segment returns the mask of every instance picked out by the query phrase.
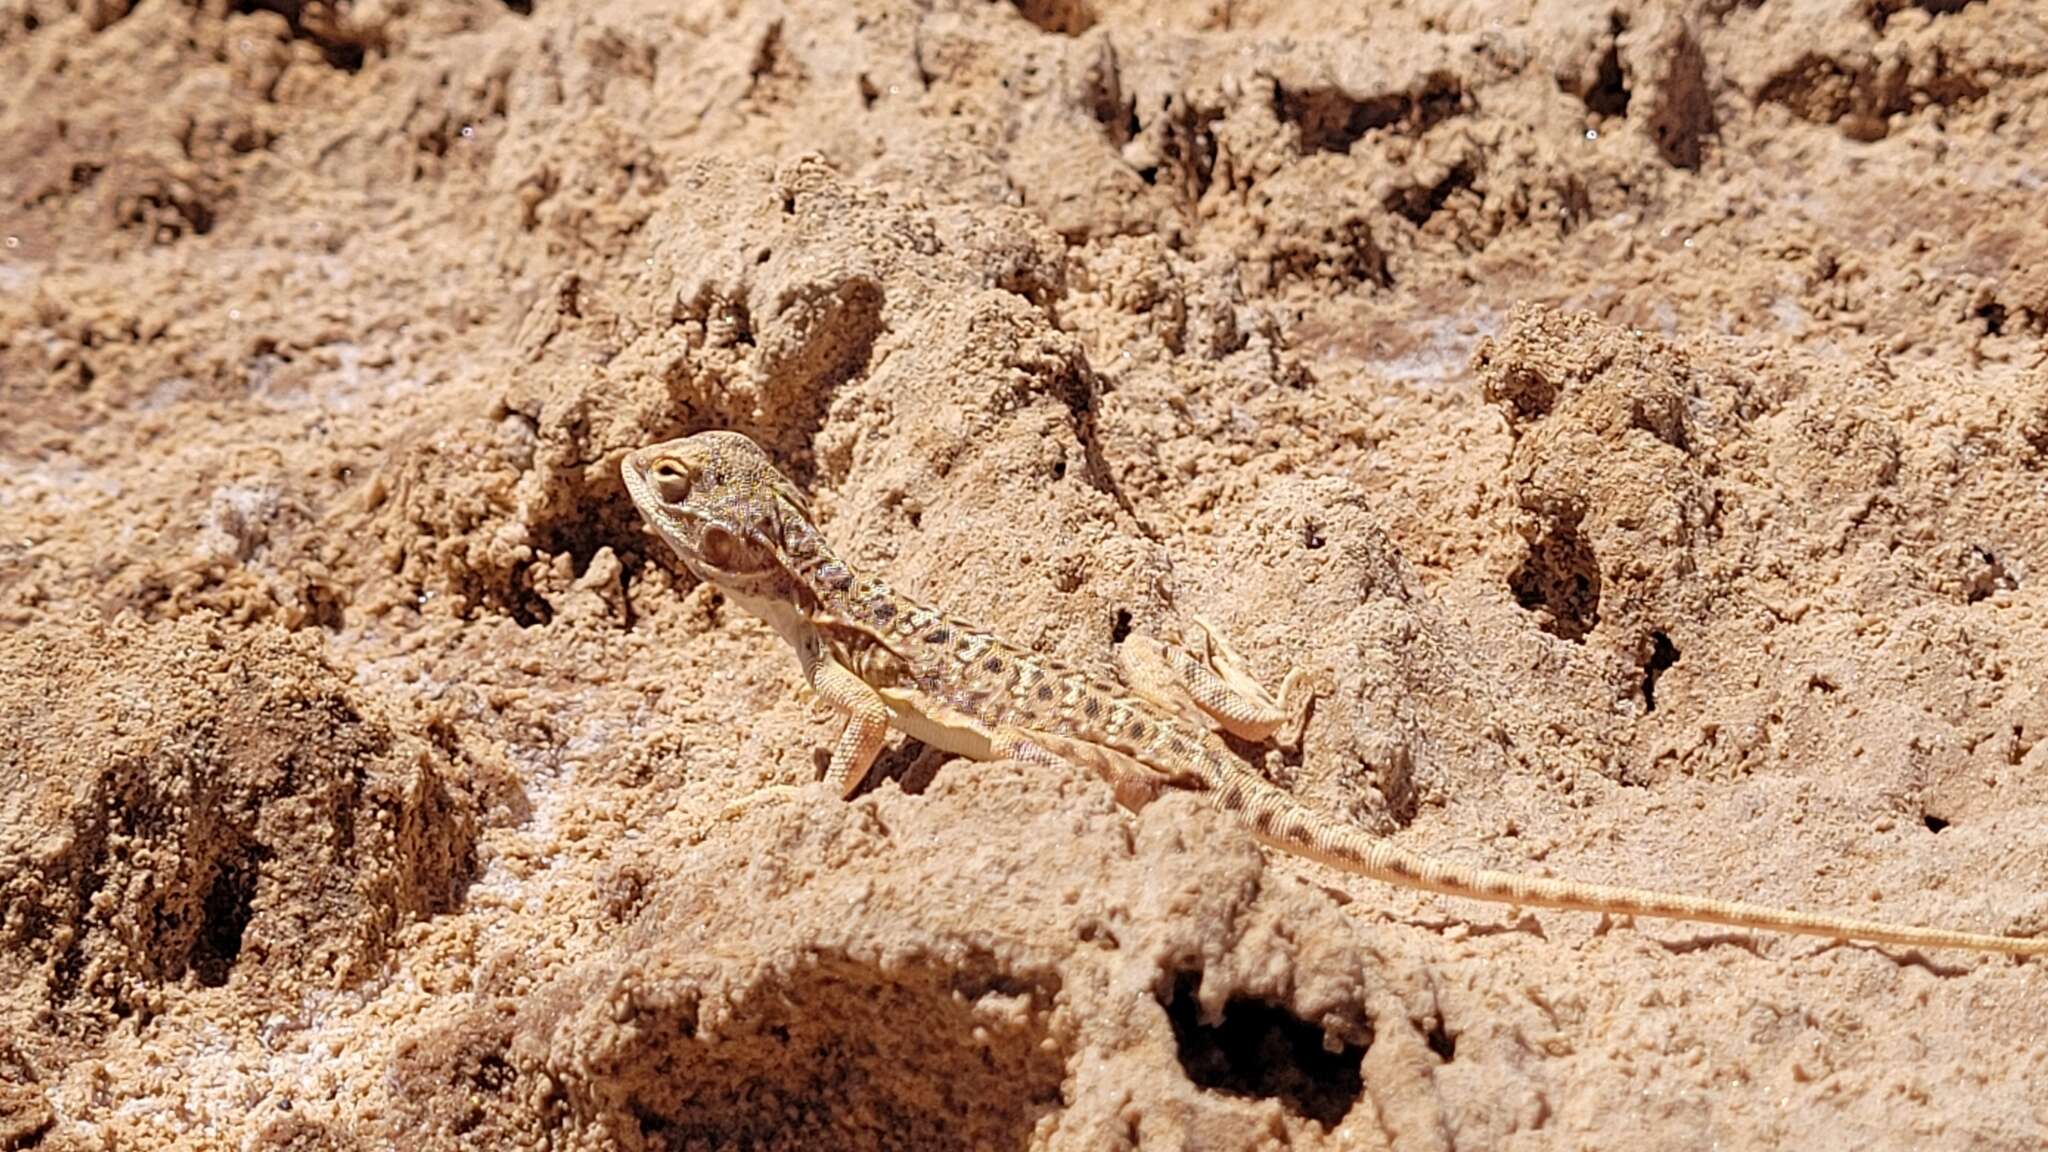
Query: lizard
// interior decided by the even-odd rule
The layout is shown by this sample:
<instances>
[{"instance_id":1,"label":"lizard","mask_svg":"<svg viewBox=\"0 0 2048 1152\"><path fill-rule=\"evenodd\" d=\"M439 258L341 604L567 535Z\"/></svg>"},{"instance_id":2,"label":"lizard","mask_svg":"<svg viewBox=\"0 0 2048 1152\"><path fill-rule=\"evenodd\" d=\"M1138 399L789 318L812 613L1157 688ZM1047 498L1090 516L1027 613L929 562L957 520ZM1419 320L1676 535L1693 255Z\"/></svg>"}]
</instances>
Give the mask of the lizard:
<instances>
[{"instance_id":1,"label":"lizard","mask_svg":"<svg viewBox=\"0 0 2048 1152\"><path fill-rule=\"evenodd\" d=\"M691 573L770 626L795 653L809 693L845 718L825 772L829 790L852 800L893 728L945 753L980 760L1010 759L1095 773L1110 783L1119 804L1135 813L1173 788L1193 792L1273 849L1388 884L1507 905L1692 922L1871 943L2033 956L2048 955L2048 937L2003 936L1895 923L1466 866L1415 852L1307 806L1231 753L1220 732L1251 741L1271 741L1287 726L1298 739L1307 713L1300 670L1290 673L1276 697L1245 672L1242 659L1215 630L1200 620L1187 648L1125 643L1119 654L1123 685L1028 650L900 594L883 580L855 574L820 533L803 495L750 437L735 431L708 431L631 451L620 462L625 487L641 517ZM802 794L783 784L753 794Z\"/></svg>"}]
</instances>

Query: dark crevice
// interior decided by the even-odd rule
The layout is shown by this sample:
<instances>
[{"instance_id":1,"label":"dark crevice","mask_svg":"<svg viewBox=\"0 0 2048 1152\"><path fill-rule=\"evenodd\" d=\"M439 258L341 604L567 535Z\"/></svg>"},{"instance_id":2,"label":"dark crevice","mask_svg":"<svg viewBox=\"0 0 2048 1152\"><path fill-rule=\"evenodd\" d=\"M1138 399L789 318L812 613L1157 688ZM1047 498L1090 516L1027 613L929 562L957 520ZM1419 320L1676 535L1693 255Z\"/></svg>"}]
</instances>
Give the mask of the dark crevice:
<instances>
[{"instance_id":1,"label":"dark crevice","mask_svg":"<svg viewBox=\"0 0 2048 1152\"><path fill-rule=\"evenodd\" d=\"M1082 478L1092 487L1111 498L1124 511L1147 538L1157 539L1156 533L1139 515L1135 506L1117 482L1101 445L1097 422L1099 384L1093 372L1084 362L1076 370L1064 373L1055 383L1055 392L1067 407L1072 418L1075 435L1082 450Z\"/></svg>"},{"instance_id":2,"label":"dark crevice","mask_svg":"<svg viewBox=\"0 0 2048 1152\"><path fill-rule=\"evenodd\" d=\"M1132 614L1127 610L1119 608L1116 612L1112 625L1111 641L1112 645L1118 645L1124 642L1131 634L1133 623Z\"/></svg>"},{"instance_id":3,"label":"dark crevice","mask_svg":"<svg viewBox=\"0 0 2048 1152\"><path fill-rule=\"evenodd\" d=\"M1667 635L1660 631L1652 634L1652 652L1643 672L1642 693L1646 713L1656 711L1655 693L1656 683L1662 674L1678 662L1680 653Z\"/></svg>"},{"instance_id":4,"label":"dark crevice","mask_svg":"<svg viewBox=\"0 0 2048 1152\"><path fill-rule=\"evenodd\" d=\"M1425 1040L1428 1047L1444 1064L1449 1064L1455 1059L1456 1045L1456 1038L1449 1034L1441 1020L1435 1020L1425 1034Z\"/></svg>"},{"instance_id":5,"label":"dark crevice","mask_svg":"<svg viewBox=\"0 0 2048 1152\"><path fill-rule=\"evenodd\" d=\"M600 1097L600 1121L651 1149L819 1148L1027 1148L1061 1104L1066 1054L1047 1023L1061 989L1058 976L1008 968L972 949L945 962L898 961L885 969L829 951L787 966L757 983L713 1037L694 994L642 1009L608 1073L619 1082L672 1086L687 1081L686 1089L619 1092L615 1103ZM998 1018L979 1002L993 995L1016 1006Z\"/></svg>"},{"instance_id":6,"label":"dark crevice","mask_svg":"<svg viewBox=\"0 0 2048 1152\"><path fill-rule=\"evenodd\" d=\"M330 66L345 72L357 72L363 67L369 50L383 47L380 35L374 31L366 32L350 27L346 22L347 6L336 6L304 0L236 0L233 11L245 15L267 10L285 18L292 39L305 41L315 46Z\"/></svg>"},{"instance_id":7,"label":"dark crevice","mask_svg":"<svg viewBox=\"0 0 2048 1152\"><path fill-rule=\"evenodd\" d=\"M751 65L746 94L751 95L761 92L764 87L783 82L801 82L805 77L805 71L801 62L794 57L784 39L784 22L778 18L770 23L762 37Z\"/></svg>"},{"instance_id":8,"label":"dark crevice","mask_svg":"<svg viewBox=\"0 0 2048 1152\"><path fill-rule=\"evenodd\" d=\"M79 930L72 933L70 943L56 959L48 985L51 1004L64 1004L83 991L82 981L86 963L86 932ZM74 890L73 906L79 908L90 908L105 885L104 863L105 841L102 827L90 854L84 857L90 861Z\"/></svg>"},{"instance_id":9,"label":"dark crevice","mask_svg":"<svg viewBox=\"0 0 2048 1152\"><path fill-rule=\"evenodd\" d=\"M1617 47L1611 41L1598 66L1593 86L1585 93L1583 100L1588 110L1603 117L1626 117L1630 102L1630 93L1626 85L1620 63Z\"/></svg>"},{"instance_id":10,"label":"dark crevice","mask_svg":"<svg viewBox=\"0 0 2048 1152\"><path fill-rule=\"evenodd\" d=\"M505 1056L501 1040L491 1036L494 1046L479 1056L466 1056L461 1067L451 1079L458 1078L466 1090L465 1107L451 1120L450 1131L458 1137L469 1136L485 1125L494 1106L502 1106L511 1089L518 1083L518 1073Z\"/></svg>"},{"instance_id":11,"label":"dark crevice","mask_svg":"<svg viewBox=\"0 0 2048 1152\"><path fill-rule=\"evenodd\" d=\"M1212 183L1218 152L1213 127L1222 115L1219 110L1198 109L1177 93L1152 106L1141 108L1133 102L1127 127L1128 136L1135 139L1150 130L1158 134L1154 163L1136 169L1148 185L1167 187L1179 197L1181 210L1192 214Z\"/></svg>"},{"instance_id":12,"label":"dark crevice","mask_svg":"<svg viewBox=\"0 0 2048 1152\"><path fill-rule=\"evenodd\" d=\"M1134 104L1123 95L1115 54L1106 44L1082 78L1082 91L1077 95L1092 118L1101 126L1105 140L1114 148L1120 149L1130 142L1139 127Z\"/></svg>"},{"instance_id":13,"label":"dark crevice","mask_svg":"<svg viewBox=\"0 0 2048 1152\"><path fill-rule=\"evenodd\" d=\"M1868 20L1875 29L1881 32L1885 29L1892 15L1909 8L1917 7L1933 16L1954 15L1978 0L1866 0L1865 10Z\"/></svg>"},{"instance_id":14,"label":"dark crevice","mask_svg":"<svg viewBox=\"0 0 2048 1152\"><path fill-rule=\"evenodd\" d=\"M1083 0L1014 0L1014 6L1021 16L1042 31L1062 35L1077 36L1093 27L1099 19L1092 6Z\"/></svg>"},{"instance_id":15,"label":"dark crevice","mask_svg":"<svg viewBox=\"0 0 2048 1152\"><path fill-rule=\"evenodd\" d=\"M1598 625L1601 582L1597 558L1581 531L1582 514L1574 510L1549 521L1531 542L1526 559L1510 577L1510 586L1520 607L1539 614L1544 630L1567 640L1579 642Z\"/></svg>"},{"instance_id":16,"label":"dark crevice","mask_svg":"<svg viewBox=\"0 0 2048 1152\"><path fill-rule=\"evenodd\" d=\"M1334 86L1319 86L1297 89L1275 86L1275 112L1283 122L1295 125L1299 134L1299 150L1304 154L1318 152L1348 153L1352 146L1368 132L1399 125L1410 135L1419 135L1465 108L1465 92L1455 75L1434 72L1415 89L1356 98Z\"/></svg>"},{"instance_id":17,"label":"dark crevice","mask_svg":"<svg viewBox=\"0 0 2048 1152\"><path fill-rule=\"evenodd\" d=\"M1191 1081L1203 1089L1244 1097L1277 1100L1289 1111L1331 1129L1340 1123L1363 1095L1362 1060L1371 1040L1369 1034L1362 1043L1339 1042L1332 1046L1324 1028L1302 1021L1282 1006L1261 1000L1233 999L1226 1004L1217 1023L1204 1022L1198 996L1201 974L1185 971L1177 977L1165 1009L1174 1033L1179 1061Z\"/></svg>"},{"instance_id":18,"label":"dark crevice","mask_svg":"<svg viewBox=\"0 0 2048 1152\"><path fill-rule=\"evenodd\" d=\"M940 772L954 758L913 739L906 739L900 747L884 750L877 758L859 794L871 793L884 782L893 780L905 794L919 795L927 790Z\"/></svg>"},{"instance_id":19,"label":"dark crevice","mask_svg":"<svg viewBox=\"0 0 2048 1152\"><path fill-rule=\"evenodd\" d=\"M194 194L161 184L153 184L137 194L117 197L116 212L121 226L149 230L155 243L169 244L187 235L204 236L213 229L217 218L212 204Z\"/></svg>"},{"instance_id":20,"label":"dark crevice","mask_svg":"<svg viewBox=\"0 0 2048 1152\"><path fill-rule=\"evenodd\" d=\"M522 628L543 627L552 621L552 608L540 594L531 587L531 571L520 573L516 580L518 585L506 606L513 620Z\"/></svg>"},{"instance_id":21,"label":"dark crevice","mask_svg":"<svg viewBox=\"0 0 2048 1152\"><path fill-rule=\"evenodd\" d=\"M1987 335L1996 336L2002 335L2007 317L2007 312L2004 306L1994 301L1980 306L1974 311L1974 316L1984 322Z\"/></svg>"},{"instance_id":22,"label":"dark crevice","mask_svg":"<svg viewBox=\"0 0 2048 1152\"><path fill-rule=\"evenodd\" d=\"M1460 164L1449 171L1442 180L1427 188L1413 184L1393 189L1386 194L1384 205L1388 210L1398 213L1418 227L1424 226L1448 201L1453 194L1474 184L1476 176L1467 165Z\"/></svg>"},{"instance_id":23,"label":"dark crevice","mask_svg":"<svg viewBox=\"0 0 2048 1152\"><path fill-rule=\"evenodd\" d=\"M1299 132L1300 150L1305 154L1321 151L1345 153L1367 132L1401 121L1407 101L1398 94L1355 101L1336 88L1317 87L1299 90L1280 88L1276 92L1279 116L1282 121L1295 124Z\"/></svg>"},{"instance_id":24,"label":"dark crevice","mask_svg":"<svg viewBox=\"0 0 2048 1152\"><path fill-rule=\"evenodd\" d=\"M202 902L202 921L188 964L203 987L220 987L226 984L241 951L245 932L253 914L253 906L264 852L251 850L218 862Z\"/></svg>"},{"instance_id":25,"label":"dark crevice","mask_svg":"<svg viewBox=\"0 0 2048 1152\"><path fill-rule=\"evenodd\" d=\"M1883 139L1891 132L1891 118L1929 107L1961 108L1971 106L1989 94L1989 84L1999 79L1998 73L1984 73L1953 67L1937 52L1932 70L1915 69L1910 73L1876 65L1861 57L1838 58L1810 50L1771 77L1760 90L1759 100L1782 104L1798 116L1815 123L1832 124L1853 141L1870 142Z\"/></svg>"},{"instance_id":26,"label":"dark crevice","mask_svg":"<svg viewBox=\"0 0 2048 1152\"><path fill-rule=\"evenodd\" d=\"M1938 834L1950 826L1950 822L1932 814L1925 814L1922 822L1929 832Z\"/></svg>"},{"instance_id":27,"label":"dark crevice","mask_svg":"<svg viewBox=\"0 0 2048 1152\"><path fill-rule=\"evenodd\" d=\"M1518 423L1529 423L1547 416L1554 407L1561 390L1560 385L1545 375L1537 368L1525 365L1517 365L1507 371L1503 380L1497 385L1493 399L1505 402L1512 408Z\"/></svg>"}]
</instances>

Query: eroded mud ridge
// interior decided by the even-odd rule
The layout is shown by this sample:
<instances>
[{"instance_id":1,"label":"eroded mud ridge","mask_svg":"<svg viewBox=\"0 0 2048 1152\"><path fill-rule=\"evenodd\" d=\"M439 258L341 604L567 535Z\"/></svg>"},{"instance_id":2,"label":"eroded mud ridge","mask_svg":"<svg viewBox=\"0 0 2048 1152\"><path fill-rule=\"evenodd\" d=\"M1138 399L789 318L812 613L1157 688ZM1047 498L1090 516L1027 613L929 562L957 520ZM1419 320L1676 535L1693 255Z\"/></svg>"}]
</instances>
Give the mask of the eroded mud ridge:
<instances>
[{"instance_id":1,"label":"eroded mud ridge","mask_svg":"<svg viewBox=\"0 0 2048 1152\"><path fill-rule=\"evenodd\" d=\"M1299 665L1321 689L1299 754L1241 750L1305 804L1459 862L2009 934L2048 928L2048 9L2030 0L1411 4L1345 16L1304 0L791 4L0 0L0 1149L317 1148L2036 1148L2048 1141L2048 968L1491 906L1391 890L1270 854L1184 796L1125 815L1100 781L892 743L864 796L720 811L760 786L813 780L833 734L771 632L689 576L641 526L617 474L629 449L713 426L748 432L796 479L847 562L1049 655L1107 672L1119 642L1215 620L1270 684Z\"/></svg>"}]
</instances>

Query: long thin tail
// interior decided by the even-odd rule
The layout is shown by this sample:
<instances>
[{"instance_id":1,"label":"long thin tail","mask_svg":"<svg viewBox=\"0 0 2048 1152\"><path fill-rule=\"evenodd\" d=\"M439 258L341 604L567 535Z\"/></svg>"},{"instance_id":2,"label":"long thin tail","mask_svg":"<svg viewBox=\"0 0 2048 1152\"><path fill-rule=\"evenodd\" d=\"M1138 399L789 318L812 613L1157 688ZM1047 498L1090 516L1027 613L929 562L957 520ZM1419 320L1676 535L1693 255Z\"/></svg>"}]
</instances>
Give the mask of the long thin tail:
<instances>
[{"instance_id":1,"label":"long thin tail","mask_svg":"<svg viewBox=\"0 0 2048 1152\"><path fill-rule=\"evenodd\" d=\"M1239 816L1249 820L1258 838L1271 847L1389 884L1489 902L1631 916L1644 916L1849 940L1997 953L2021 957L2048 955L2048 937L2007 937L1888 923L1624 887L1590 884L1466 867L1408 851L1311 810L1261 778L1238 783ZM1223 808L1231 805L1214 791L1208 793Z\"/></svg>"}]
</instances>

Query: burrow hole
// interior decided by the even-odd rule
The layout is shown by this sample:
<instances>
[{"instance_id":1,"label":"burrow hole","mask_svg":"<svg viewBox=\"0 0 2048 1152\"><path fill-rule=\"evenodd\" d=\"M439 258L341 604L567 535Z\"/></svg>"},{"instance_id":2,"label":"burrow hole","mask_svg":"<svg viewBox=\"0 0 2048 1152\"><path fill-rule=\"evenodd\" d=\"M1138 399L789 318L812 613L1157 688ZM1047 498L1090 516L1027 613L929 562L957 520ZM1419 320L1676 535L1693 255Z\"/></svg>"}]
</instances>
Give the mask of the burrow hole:
<instances>
[{"instance_id":1,"label":"burrow hole","mask_svg":"<svg viewBox=\"0 0 2048 1152\"><path fill-rule=\"evenodd\" d=\"M1603 117L1626 117L1631 96L1619 57L1617 39L1627 28L1627 21L1617 12L1610 17L1608 44L1597 66L1591 87L1583 94L1582 99L1588 111Z\"/></svg>"},{"instance_id":2,"label":"burrow hole","mask_svg":"<svg viewBox=\"0 0 2048 1152\"><path fill-rule=\"evenodd\" d=\"M1679 651L1666 633L1659 631L1651 635L1652 650L1644 669L1642 684L1642 695L1646 712L1654 712L1656 708L1655 690L1657 682L1663 673L1675 665L1680 659Z\"/></svg>"},{"instance_id":3,"label":"burrow hole","mask_svg":"<svg viewBox=\"0 0 2048 1152\"><path fill-rule=\"evenodd\" d=\"M1363 1094L1362 1060L1369 1043L1327 1042L1324 1029L1301 1020L1282 1007L1259 999L1234 999L1227 1003L1219 1023L1204 1023L1198 998L1201 974L1185 971L1176 977L1170 1000L1164 1005L1175 1037L1179 1061L1191 1081L1203 1089L1244 1097L1278 1100L1287 1110L1329 1128L1339 1124Z\"/></svg>"},{"instance_id":4,"label":"burrow hole","mask_svg":"<svg viewBox=\"0 0 2048 1152\"><path fill-rule=\"evenodd\" d=\"M1601 583L1597 558L1581 531L1582 514L1575 510L1551 520L1531 544L1526 558L1510 577L1510 587L1520 607L1538 614L1542 629L1567 640L1579 643L1597 625Z\"/></svg>"},{"instance_id":5,"label":"burrow hole","mask_svg":"<svg viewBox=\"0 0 2048 1152\"><path fill-rule=\"evenodd\" d=\"M1444 1064L1449 1064L1455 1059L1456 1047L1456 1038L1449 1033L1441 1019L1437 1019L1425 1033L1425 1040L1428 1047Z\"/></svg>"},{"instance_id":6,"label":"burrow hole","mask_svg":"<svg viewBox=\"0 0 2048 1152\"><path fill-rule=\"evenodd\" d=\"M226 984L242 948L244 935L253 914L253 902L260 874L261 852L250 851L234 855L218 863L202 902L202 921L189 958L189 965L202 987L220 987Z\"/></svg>"}]
</instances>

